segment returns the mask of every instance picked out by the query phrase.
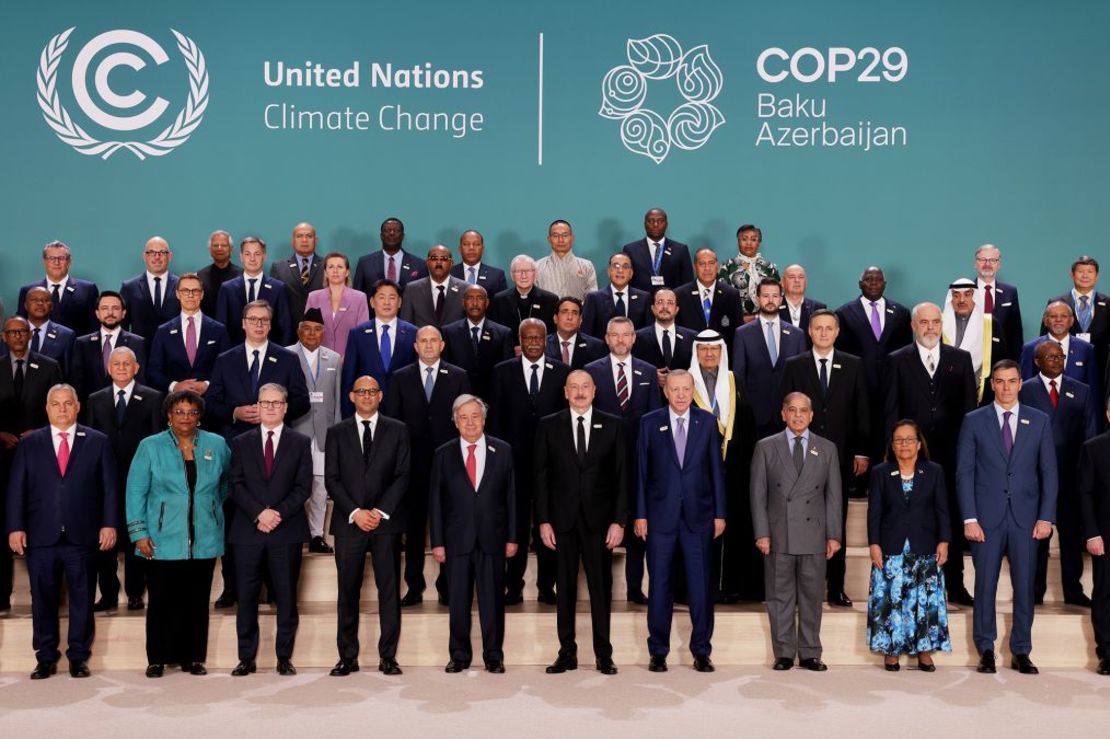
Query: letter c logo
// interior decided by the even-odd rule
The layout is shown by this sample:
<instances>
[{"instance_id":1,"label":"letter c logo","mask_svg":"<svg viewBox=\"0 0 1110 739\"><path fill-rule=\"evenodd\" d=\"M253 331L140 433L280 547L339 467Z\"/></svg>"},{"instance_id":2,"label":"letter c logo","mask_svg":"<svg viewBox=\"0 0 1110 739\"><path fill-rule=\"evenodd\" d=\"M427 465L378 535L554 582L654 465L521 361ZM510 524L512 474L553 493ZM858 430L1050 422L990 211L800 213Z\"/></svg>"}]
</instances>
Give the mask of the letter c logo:
<instances>
[{"instance_id":1,"label":"letter c logo","mask_svg":"<svg viewBox=\"0 0 1110 739\"><path fill-rule=\"evenodd\" d=\"M163 48L147 35L132 30L112 30L99 35L89 41L78 53L72 71L72 83L74 96L81 110L91 119L105 128L120 131L134 131L148 126L158 119L168 108L170 102L158 96L145 110L132 116L115 116L101 109L90 96L86 83L88 67L97 54L109 46L123 44L136 47L146 52L158 66L170 60ZM148 97L137 89L125 95L121 95L112 90L108 83L108 77L116 67L125 66L137 71L146 67L146 61L131 52L118 52L107 55L96 67L94 76L96 91L104 101L118 108L125 109L138 107Z\"/></svg>"}]
</instances>

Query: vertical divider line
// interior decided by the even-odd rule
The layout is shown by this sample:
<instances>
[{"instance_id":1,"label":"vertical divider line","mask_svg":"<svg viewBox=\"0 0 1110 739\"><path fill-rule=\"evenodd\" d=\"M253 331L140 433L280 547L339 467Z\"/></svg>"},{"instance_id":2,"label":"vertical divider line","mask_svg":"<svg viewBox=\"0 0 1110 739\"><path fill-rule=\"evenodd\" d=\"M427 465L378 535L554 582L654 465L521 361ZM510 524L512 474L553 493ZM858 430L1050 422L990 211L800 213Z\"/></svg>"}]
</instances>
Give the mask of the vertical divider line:
<instances>
[{"instance_id":1,"label":"vertical divider line","mask_svg":"<svg viewBox=\"0 0 1110 739\"><path fill-rule=\"evenodd\" d=\"M537 162L538 166L543 166L543 118L544 96L544 34L540 31L538 41L538 120L537 143Z\"/></svg>"}]
</instances>

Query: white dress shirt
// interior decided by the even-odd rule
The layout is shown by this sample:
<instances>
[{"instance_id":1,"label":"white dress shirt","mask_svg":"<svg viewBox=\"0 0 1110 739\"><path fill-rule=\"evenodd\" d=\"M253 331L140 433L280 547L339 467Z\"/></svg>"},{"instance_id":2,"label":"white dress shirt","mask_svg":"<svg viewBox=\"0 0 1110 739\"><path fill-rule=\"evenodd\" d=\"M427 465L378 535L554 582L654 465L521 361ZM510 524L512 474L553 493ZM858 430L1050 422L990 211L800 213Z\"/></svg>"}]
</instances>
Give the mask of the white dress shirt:
<instances>
[{"instance_id":1,"label":"white dress shirt","mask_svg":"<svg viewBox=\"0 0 1110 739\"><path fill-rule=\"evenodd\" d=\"M169 270L159 275L156 275L147 271L145 273L147 283L151 298L151 304L153 305L156 284L153 278L158 277L161 281L162 302L165 303L168 295L167 289L169 280Z\"/></svg>"},{"instance_id":2,"label":"white dress shirt","mask_svg":"<svg viewBox=\"0 0 1110 739\"><path fill-rule=\"evenodd\" d=\"M374 319L377 337L379 352L380 354L381 342L384 327L388 327L391 344L391 355L396 352L397 346L397 327L398 319L395 317L385 323L378 319Z\"/></svg>"},{"instance_id":3,"label":"white dress shirt","mask_svg":"<svg viewBox=\"0 0 1110 739\"><path fill-rule=\"evenodd\" d=\"M266 341L257 346L253 346L248 342L244 342L244 346L246 355L247 371L249 372L254 360L254 351L259 350L259 372L261 375L262 364L266 359L269 341Z\"/></svg>"},{"instance_id":4,"label":"white dress shirt","mask_svg":"<svg viewBox=\"0 0 1110 739\"><path fill-rule=\"evenodd\" d=\"M255 299L260 299L262 295L261 292L265 274L261 272L255 275L249 275L244 271L242 276L244 281L244 295L246 300L250 301L251 280L255 281L254 285Z\"/></svg>"},{"instance_id":5,"label":"white dress shirt","mask_svg":"<svg viewBox=\"0 0 1110 739\"><path fill-rule=\"evenodd\" d=\"M880 298L875 301L879 317L880 325L880 331L885 330L886 312L886 305L885 298ZM871 302L865 297L861 296L859 301L864 310L865 317L870 326L871 310Z\"/></svg>"},{"instance_id":6,"label":"white dress shirt","mask_svg":"<svg viewBox=\"0 0 1110 739\"><path fill-rule=\"evenodd\" d=\"M939 344L931 349L927 349L919 343L916 343L920 359L927 371L930 364L930 358L932 361L932 365L934 369L934 373L939 368L940 346Z\"/></svg>"},{"instance_id":7,"label":"white dress shirt","mask_svg":"<svg viewBox=\"0 0 1110 739\"><path fill-rule=\"evenodd\" d=\"M371 417L363 417L356 411L354 416L356 421L356 428L359 434L360 448L363 443L366 428L363 424L363 421L370 421L370 430L372 442L376 437L376 429L378 421L378 414L376 411ZM362 509L356 507L348 517L348 523L354 524L354 515ZM374 510L382 516L383 520L389 520L390 516L376 507Z\"/></svg>"},{"instance_id":8,"label":"white dress shirt","mask_svg":"<svg viewBox=\"0 0 1110 739\"><path fill-rule=\"evenodd\" d=\"M634 386L634 376L632 370L633 357L630 353L626 358L622 360L610 353L609 357L611 364L611 369L615 390L618 386L618 376L619 372L618 363L623 363L629 396L631 400Z\"/></svg>"},{"instance_id":9,"label":"white dress shirt","mask_svg":"<svg viewBox=\"0 0 1110 739\"><path fill-rule=\"evenodd\" d=\"M54 451L57 456L61 442L61 438L60 433L64 432L68 434L67 439L71 456L71 460L75 441L76 423L67 428L61 428L50 425Z\"/></svg>"},{"instance_id":10,"label":"white dress shirt","mask_svg":"<svg viewBox=\"0 0 1110 739\"><path fill-rule=\"evenodd\" d=\"M273 428L267 428L264 424L260 425L262 451L265 456L265 450L266 442L269 432L273 432L273 445L275 457L277 452L284 424L282 423Z\"/></svg>"},{"instance_id":11,"label":"white dress shirt","mask_svg":"<svg viewBox=\"0 0 1110 739\"><path fill-rule=\"evenodd\" d=\"M543 379L545 367L546 356L542 356L534 362L531 361L522 355L521 360L526 388L530 387L532 372L532 367L534 363L537 367L537 373L536 371L538 385L541 389L543 386Z\"/></svg>"},{"instance_id":12,"label":"white dress shirt","mask_svg":"<svg viewBox=\"0 0 1110 739\"><path fill-rule=\"evenodd\" d=\"M127 404L129 403L135 387L136 383L133 378L127 385L121 388L121 387L114 383L111 385L112 391L112 403L113 407L119 402L119 393L122 389L124 393L124 403Z\"/></svg>"},{"instance_id":13,"label":"white dress shirt","mask_svg":"<svg viewBox=\"0 0 1110 739\"><path fill-rule=\"evenodd\" d=\"M585 441L588 450L591 434L592 410L592 404L585 412L580 414L576 410L570 409L572 438L574 441L575 448L577 448L577 438L578 420L580 417L584 419Z\"/></svg>"},{"instance_id":14,"label":"white dress shirt","mask_svg":"<svg viewBox=\"0 0 1110 739\"><path fill-rule=\"evenodd\" d=\"M767 326L771 325L776 341L776 353L781 354L782 349L780 320L777 316L773 319L769 320L761 316L757 319L760 321L760 329L766 345Z\"/></svg>"}]
</instances>

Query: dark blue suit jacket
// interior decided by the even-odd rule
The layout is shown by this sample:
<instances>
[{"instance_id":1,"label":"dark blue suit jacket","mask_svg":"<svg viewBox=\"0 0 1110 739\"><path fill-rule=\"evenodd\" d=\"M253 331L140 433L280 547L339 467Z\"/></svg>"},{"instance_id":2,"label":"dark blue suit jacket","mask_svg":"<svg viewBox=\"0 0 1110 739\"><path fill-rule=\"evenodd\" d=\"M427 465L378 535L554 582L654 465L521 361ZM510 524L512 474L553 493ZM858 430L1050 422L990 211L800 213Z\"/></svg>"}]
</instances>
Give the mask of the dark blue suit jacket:
<instances>
[{"instance_id":1,"label":"dark blue suit jacket","mask_svg":"<svg viewBox=\"0 0 1110 739\"><path fill-rule=\"evenodd\" d=\"M100 331L76 338L67 379L77 390L79 399L83 404L90 394L112 383L105 370L104 366ZM146 344L141 336L119 329L115 335L113 349L125 347L131 349L136 355L140 367L135 379L140 384L146 384Z\"/></svg>"},{"instance_id":2,"label":"dark blue suit jacket","mask_svg":"<svg viewBox=\"0 0 1110 739\"><path fill-rule=\"evenodd\" d=\"M648 542L653 532L667 534L676 532L680 523L688 530L696 532L712 531L715 518L726 519L726 502L724 472L720 451L722 440L713 414L691 405L684 459L680 467L674 444L668 407L661 408L644 415L640 422L637 458L638 472L635 518L648 520Z\"/></svg>"},{"instance_id":3,"label":"dark blue suit jacket","mask_svg":"<svg viewBox=\"0 0 1110 739\"><path fill-rule=\"evenodd\" d=\"M51 319L74 331L77 336L94 331L98 325L95 315L96 305L99 294L98 286L92 282L70 276L60 302L53 304ZM20 290L17 303L17 314L26 318L26 311L24 306L26 293L32 287L48 287L46 278L23 286Z\"/></svg>"},{"instance_id":4,"label":"dark blue suit jacket","mask_svg":"<svg viewBox=\"0 0 1110 739\"><path fill-rule=\"evenodd\" d=\"M491 266L483 261L477 272L477 285L484 287L489 297L508 288L504 270ZM464 281L468 281L465 262L458 262L452 268L450 274L455 277Z\"/></svg>"},{"instance_id":5,"label":"dark blue suit jacket","mask_svg":"<svg viewBox=\"0 0 1110 739\"><path fill-rule=\"evenodd\" d=\"M156 311L153 304L153 299L145 272L122 283L120 289L127 311L124 327L150 343L159 326L180 314L181 306L176 294L178 276L167 272L163 280L162 301L161 309Z\"/></svg>"},{"instance_id":6,"label":"dark blue suit jacket","mask_svg":"<svg viewBox=\"0 0 1110 739\"><path fill-rule=\"evenodd\" d=\"M612 292L609 285L601 289L589 292L585 297L583 305L581 331L596 338L604 338L609 320L615 315L615 305ZM652 297L650 292L627 286L624 297L627 308L627 317L632 321L635 328L640 329L650 324L654 320L650 310Z\"/></svg>"},{"instance_id":7,"label":"dark blue suit jacket","mask_svg":"<svg viewBox=\"0 0 1110 739\"><path fill-rule=\"evenodd\" d=\"M1074 489L1080 449L1084 442L1098 434L1098 415L1096 411L1096 402L1087 385L1062 375L1058 379L1058 404L1055 410L1039 374L1024 381L1020 390L1019 399L1021 403L1037 409L1049 416L1051 422L1059 481L1059 489L1070 501L1074 501Z\"/></svg>"},{"instance_id":8,"label":"dark blue suit jacket","mask_svg":"<svg viewBox=\"0 0 1110 739\"><path fill-rule=\"evenodd\" d=\"M469 322L466 318L446 324L440 329L445 345L442 360L467 370L472 392L484 399L489 398L489 380L494 368L498 363L513 357L515 340L511 331L506 327L487 319L483 323L479 336L478 351L474 351Z\"/></svg>"},{"instance_id":9,"label":"dark blue suit jacket","mask_svg":"<svg viewBox=\"0 0 1110 739\"><path fill-rule=\"evenodd\" d=\"M457 439L445 443L435 451L432 466L429 505L430 539L432 547L445 547L449 557L468 554L476 549L491 555L504 554L506 544L518 542L516 527L516 485L512 450L509 443L487 434L485 467L477 491L471 484L465 469L460 443Z\"/></svg>"},{"instance_id":10,"label":"dark blue suit jacket","mask_svg":"<svg viewBox=\"0 0 1110 739\"><path fill-rule=\"evenodd\" d=\"M392 342L391 362L387 369L383 365L378 343L378 329L376 319L364 322L351 329L344 358L341 398L342 414L345 418L354 413L354 407L349 398L350 391L358 377L368 375L374 377L383 393L388 393L390 379L396 370L416 361L415 342L417 327L398 318L395 324L395 336L391 336Z\"/></svg>"},{"instance_id":11,"label":"dark blue suit jacket","mask_svg":"<svg viewBox=\"0 0 1110 739\"><path fill-rule=\"evenodd\" d=\"M897 463L883 462L872 468L868 499L868 545L879 545L887 556L902 554L906 539L910 541L910 551L922 555L934 554L939 542L950 542L952 535L944 470L938 464L919 458L913 481L913 489L908 496L903 493L901 477Z\"/></svg>"},{"instance_id":12,"label":"dark blue suit jacket","mask_svg":"<svg viewBox=\"0 0 1110 739\"><path fill-rule=\"evenodd\" d=\"M1068 351L1064 375L1087 385L1091 391L1091 396L1096 405L1102 397L1102 380L1100 376L1094 348L1091 344L1071 335L1068 344ZM1020 357L1021 377L1025 379L1033 377L1038 374L1034 359L1037 347L1050 339L1046 336L1041 336L1026 343L1021 351Z\"/></svg>"},{"instance_id":13,"label":"dark blue suit jacket","mask_svg":"<svg viewBox=\"0 0 1110 739\"><path fill-rule=\"evenodd\" d=\"M789 358L807 351L806 341L802 330L780 320L780 337L777 361L772 367L761 320L757 319L740 327L736 332L733 340L732 359L733 371L739 385L744 389L751 404L760 438L782 428L781 419L781 385L786 362Z\"/></svg>"},{"instance_id":14,"label":"dark blue suit jacket","mask_svg":"<svg viewBox=\"0 0 1110 739\"><path fill-rule=\"evenodd\" d=\"M353 288L364 292L369 296L374 285L380 280L386 278L386 274L382 249L363 256L359 259L353 276ZM402 289L411 281L428 276L425 261L404 250L403 258L399 260L397 272L397 282ZM489 294L492 299L493 292L491 290Z\"/></svg>"},{"instance_id":15,"label":"dark blue suit jacket","mask_svg":"<svg viewBox=\"0 0 1110 739\"><path fill-rule=\"evenodd\" d=\"M37 353L55 360L61 368L65 377L69 376L74 345L76 341L77 335L73 330L52 319L45 325L45 330L40 332L41 346ZM33 337L30 344L31 351L35 351Z\"/></svg>"},{"instance_id":16,"label":"dark blue suit jacket","mask_svg":"<svg viewBox=\"0 0 1110 739\"><path fill-rule=\"evenodd\" d=\"M665 286L673 289L694 279L693 267L689 249L687 245L666 237L663 244L664 252L660 264L660 274L663 278ZM653 294L654 290L651 281L653 266L651 260L651 251L645 238L622 246L622 252L627 255L632 263L634 273L630 285Z\"/></svg>"},{"instance_id":17,"label":"dark blue suit jacket","mask_svg":"<svg viewBox=\"0 0 1110 739\"><path fill-rule=\"evenodd\" d=\"M1006 345L1010 352L1016 353L1023 342L1023 329L1017 288L1012 285L1000 282L994 282L994 305L992 316L998 322L1004 335ZM976 303L982 303L982 290L977 292Z\"/></svg>"},{"instance_id":18,"label":"dark blue suit jacket","mask_svg":"<svg viewBox=\"0 0 1110 739\"><path fill-rule=\"evenodd\" d=\"M257 298L265 300L272 306L273 310L269 339L283 346L293 343L295 338L291 323L291 313L285 283L275 278L263 275L256 287ZM240 275L220 285L217 303L217 320L223 324L232 344L243 342L245 337L242 327L243 312L247 301L245 275Z\"/></svg>"},{"instance_id":19,"label":"dark blue suit jacket","mask_svg":"<svg viewBox=\"0 0 1110 739\"><path fill-rule=\"evenodd\" d=\"M836 309L840 324L840 330L835 347L860 357L866 370L868 389L876 394L882 386L882 375L886 358L894 351L910 344L913 340L909 309L886 298L886 315L879 341L874 338L869 315L867 315L858 297Z\"/></svg>"},{"instance_id":20,"label":"dark blue suit jacket","mask_svg":"<svg viewBox=\"0 0 1110 739\"><path fill-rule=\"evenodd\" d=\"M266 479L262 427L255 427L231 440L231 463L229 475L229 496L243 515L232 515L228 541L237 544L291 544L310 540L305 504L311 494L313 479L313 467L311 453L312 439L295 431L285 423L275 453L271 477ZM275 510L283 519L277 528L267 534L259 531L256 524L257 517L267 508Z\"/></svg>"},{"instance_id":21,"label":"dark blue suit jacket","mask_svg":"<svg viewBox=\"0 0 1110 739\"><path fill-rule=\"evenodd\" d=\"M571 361L569 368L573 370L582 369L585 365L602 357L608 353L608 348L602 340L586 334L580 330L575 339ZM561 340L556 332L547 336L545 348L545 357L562 362L562 353Z\"/></svg>"},{"instance_id":22,"label":"dark blue suit jacket","mask_svg":"<svg viewBox=\"0 0 1110 739\"><path fill-rule=\"evenodd\" d=\"M209 381L217 357L230 348L230 342L223 324L201 313L201 324L195 363L190 366L185 349L183 322L179 316L163 324L156 332L149 352L147 372L148 384L162 392L167 392L170 383L188 379Z\"/></svg>"},{"instance_id":23,"label":"dark blue suit jacket","mask_svg":"<svg viewBox=\"0 0 1110 739\"><path fill-rule=\"evenodd\" d=\"M222 433L229 442L235 437L257 426L232 419L235 407L256 403L257 394L248 371L248 356L245 344L239 344L220 355L215 362L208 388L204 396L206 404L206 415L222 424ZM308 391L297 354L271 342L267 345L265 358L259 376L258 388L270 382L284 386L288 394L285 421L288 425L310 410ZM205 427L217 428L214 424L209 424Z\"/></svg>"},{"instance_id":24,"label":"dark blue suit jacket","mask_svg":"<svg viewBox=\"0 0 1110 739\"><path fill-rule=\"evenodd\" d=\"M59 471L50 426L43 427L23 437L16 449L7 492L7 531L25 531L29 547L52 546L60 541L64 529L67 542L88 547L98 547L100 528L120 528L116 460L107 436L87 426L77 425L70 441L71 453L65 477Z\"/></svg>"}]
</instances>

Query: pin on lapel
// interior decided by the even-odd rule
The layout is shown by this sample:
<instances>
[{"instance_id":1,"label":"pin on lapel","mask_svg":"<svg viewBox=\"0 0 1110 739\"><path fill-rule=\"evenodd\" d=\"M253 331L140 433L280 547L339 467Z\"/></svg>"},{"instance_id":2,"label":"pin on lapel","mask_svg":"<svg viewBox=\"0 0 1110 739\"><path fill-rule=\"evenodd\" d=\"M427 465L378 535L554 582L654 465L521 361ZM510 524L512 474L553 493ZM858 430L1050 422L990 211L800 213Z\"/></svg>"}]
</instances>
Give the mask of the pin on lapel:
<instances>
[{"instance_id":1,"label":"pin on lapel","mask_svg":"<svg viewBox=\"0 0 1110 739\"><path fill-rule=\"evenodd\" d=\"M633 373L636 375L642 375L642 371L638 370L633 370Z\"/></svg>"},{"instance_id":2,"label":"pin on lapel","mask_svg":"<svg viewBox=\"0 0 1110 739\"><path fill-rule=\"evenodd\" d=\"M172 329L168 332L172 335L175 335L179 333L178 329ZM97 340L99 339L95 339L93 340Z\"/></svg>"},{"instance_id":3,"label":"pin on lapel","mask_svg":"<svg viewBox=\"0 0 1110 739\"><path fill-rule=\"evenodd\" d=\"M834 363L832 366L835 369L841 369L842 366L839 364Z\"/></svg>"},{"instance_id":4,"label":"pin on lapel","mask_svg":"<svg viewBox=\"0 0 1110 739\"><path fill-rule=\"evenodd\" d=\"M496 453L496 449L491 445L487 445L487 450L491 453Z\"/></svg>"},{"instance_id":5,"label":"pin on lapel","mask_svg":"<svg viewBox=\"0 0 1110 739\"><path fill-rule=\"evenodd\" d=\"M1066 391L1065 393L1066 397L1074 399L1074 397L1075 397L1073 393L1069 391Z\"/></svg>"},{"instance_id":6,"label":"pin on lapel","mask_svg":"<svg viewBox=\"0 0 1110 739\"><path fill-rule=\"evenodd\" d=\"M210 449L205 449L204 452L203 457L205 461L213 461L214 457L214 452Z\"/></svg>"},{"instance_id":7,"label":"pin on lapel","mask_svg":"<svg viewBox=\"0 0 1110 739\"><path fill-rule=\"evenodd\" d=\"M591 426L595 429L600 429L603 427L602 424L594 424Z\"/></svg>"},{"instance_id":8,"label":"pin on lapel","mask_svg":"<svg viewBox=\"0 0 1110 739\"><path fill-rule=\"evenodd\" d=\"M1030 421L1027 419L1020 419L1020 423L1024 425L1030 425Z\"/></svg>"},{"instance_id":9,"label":"pin on lapel","mask_svg":"<svg viewBox=\"0 0 1110 739\"><path fill-rule=\"evenodd\" d=\"M216 343L216 340L209 340L205 343L207 343L207 345L212 345Z\"/></svg>"},{"instance_id":10,"label":"pin on lapel","mask_svg":"<svg viewBox=\"0 0 1110 739\"><path fill-rule=\"evenodd\" d=\"M75 435L79 437L83 437L86 436L86 433L81 431L77 431Z\"/></svg>"},{"instance_id":11,"label":"pin on lapel","mask_svg":"<svg viewBox=\"0 0 1110 739\"><path fill-rule=\"evenodd\" d=\"M448 371L445 369L441 368L440 370L439 368L439 374L444 374L444 375L448 374Z\"/></svg>"},{"instance_id":12,"label":"pin on lapel","mask_svg":"<svg viewBox=\"0 0 1110 739\"><path fill-rule=\"evenodd\" d=\"M659 431L663 432L669 430L669 426L664 425L659 428Z\"/></svg>"},{"instance_id":13,"label":"pin on lapel","mask_svg":"<svg viewBox=\"0 0 1110 739\"><path fill-rule=\"evenodd\" d=\"M810 448L809 453L814 456L819 456L818 451L815 449L811 449Z\"/></svg>"},{"instance_id":14,"label":"pin on lapel","mask_svg":"<svg viewBox=\"0 0 1110 739\"><path fill-rule=\"evenodd\" d=\"M276 358L271 356L272 357L267 357L267 361L274 363L277 363L277 359Z\"/></svg>"},{"instance_id":15,"label":"pin on lapel","mask_svg":"<svg viewBox=\"0 0 1110 739\"><path fill-rule=\"evenodd\" d=\"M143 397L138 395L133 395L132 397L137 401L142 401L143 399Z\"/></svg>"},{"instance_id":16,"label":"pin on lapel","mask_svg":"<svg viewBox=\"0 0 1110 739\"><path fill-rule=\"evenodd\" d=\"M32 362L28 365L33 369L39 369L39 365Z\"/></svg>"},{"instance_id":17,"label":"pin on lapel","mask_svg":"<svg viewBox=\"0 0 1110 739\"><path fill-rule=\"evenodd\" d=\"M897 477L900 473L898 470L894 470L890 472L890 476L893 477Z\"/></svg>"}]
</instances>

